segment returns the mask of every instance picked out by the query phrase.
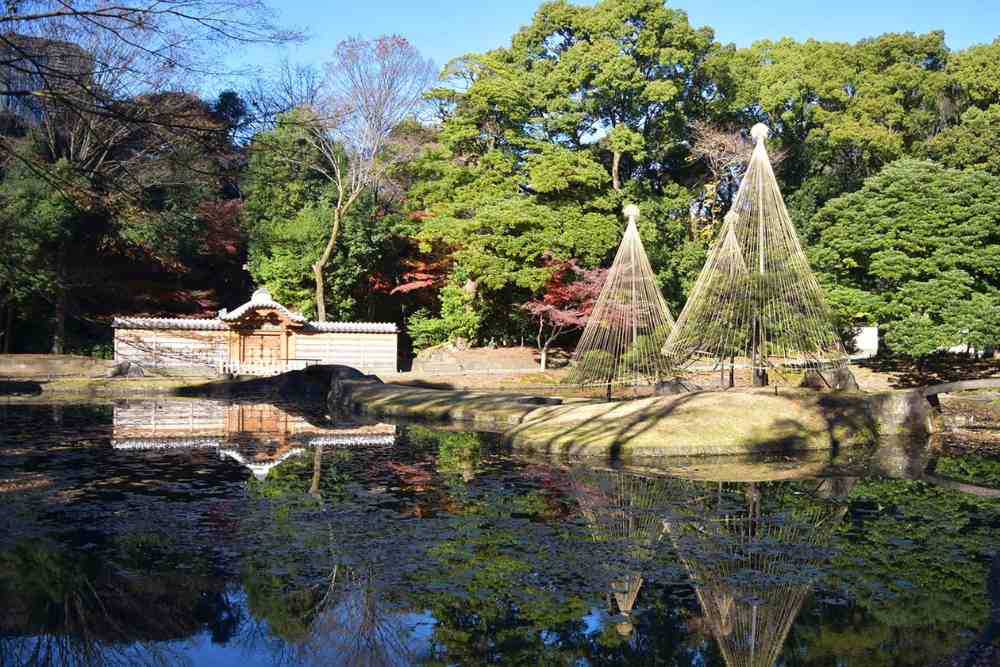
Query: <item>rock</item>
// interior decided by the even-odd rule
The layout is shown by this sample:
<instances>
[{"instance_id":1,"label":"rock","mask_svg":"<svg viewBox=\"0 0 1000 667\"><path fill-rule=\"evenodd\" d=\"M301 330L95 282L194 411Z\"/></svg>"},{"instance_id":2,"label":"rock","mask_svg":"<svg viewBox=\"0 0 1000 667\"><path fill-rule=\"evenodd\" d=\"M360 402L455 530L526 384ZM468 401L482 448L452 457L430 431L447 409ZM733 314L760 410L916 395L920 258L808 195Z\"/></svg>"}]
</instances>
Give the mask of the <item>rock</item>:
<instances>
[{"instance_id":1,"label":"rock","mask_svg":"<svg viewBox=\"0 0 1000 667\"><path fill-rule=\"evenodd\" d=\"M859 390L859 386L850 370L846 367L825 369L807 369L799 386L805 388L820 390L853 391Z\"/></svg>"},{"instance_id":2,"label":"rock","mask_svg":"<svg viewBox=\"0 0 1000 667\"><path fill-rule=\"evenodd\" d=\"M657 382L654 388L654 395L660 396L664 396L682 394L700 390L698 386L678 378Z\"/></svg>"},{"instance_id":3,"label":"rock","mask_svg":"<svg viewBox=\"0 0 1000 667\"><path fill-rule=\"evenodd\" d=\"M382 380L374 375L367 375L352 367L341 365L325 365L321 366L312 366L307 369L315 375L320 373L328 374L328 388L326 396L327 404L332 414L338 415L343 413L349 393L345 385L354 383L373 384L382 384Z\"/></svg>"},{"instance_id":4,"label":"rock","mask_svg":"<svg viewBox=\"0 0 1000 667\"><path fill-rule=\"evenodd\" d=\"M140 365L136 364L130 364L126 372L126 377L146 377L143 369Z\"/></svg>"},{"instance_id":5,"label":"rock","mask_svg":"<svg viewBox=\"0 0 1000 667\"><path fill-rule=\"evenodd\" d=\"M116 362L106 373L106 377L110 378L127 376L132 365L130 361L125 360L125 361Z\"/></svg>"},{"instance_id":6,"label":"rock","mask_svg":"<svg viewBox=\"0 0 1000 667\"><path fill-rule=\"evenodd\" d=\"M555 397L533 396L523 396L515 399L517 403L532 405L563 405L563 399Z\"/></svg>"}]
</instances>

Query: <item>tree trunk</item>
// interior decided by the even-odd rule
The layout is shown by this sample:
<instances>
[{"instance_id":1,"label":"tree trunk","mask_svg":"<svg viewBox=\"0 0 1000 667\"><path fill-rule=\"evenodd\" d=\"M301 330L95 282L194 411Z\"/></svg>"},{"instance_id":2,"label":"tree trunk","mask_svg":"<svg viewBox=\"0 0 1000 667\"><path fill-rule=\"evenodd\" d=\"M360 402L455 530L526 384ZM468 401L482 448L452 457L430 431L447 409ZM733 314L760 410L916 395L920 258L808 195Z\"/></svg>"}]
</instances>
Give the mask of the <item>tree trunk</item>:
<instances>
[{"instance_id":1,"label":"tree trunk","mask_svg":"<svg viewBox=\"0 0 1000 667\"><path fill-rule=\"evenodd\" d=\"M541 348L540 357L540 367L541 371L547 371L547 345Z\"/></svg>"},{"instance_id":2,"label":"tree trunk","mask_svg":"<svg viewBox=\"0 0 1000 667\"><path fill-rule=\"evenodd\" d=\"M315 279L315 294L317 310L317 317L318 321L322 322L326 321L326 316L323 269L329 261L336 243L339 233L341 211L338 210L334 212L334 220L329 239L320 258L312 267Z\"/></svg>"},{"instance_id":3,"label":"tree trunk","mask_svg":"<svg viewBox=\"0 0 1000 667\"><path fill-rule=\"evenodd\" d=\"M51 352L53 354L63 354L65 350L65 331L66 309L66 299L67 301L66 289L64 285L58 285L56 297L54 304L53 323L53 334Z\"/></svg>"},{"instance_id":4,"label":"tree trunk","mask_svg":"<svg viewBox=\"0 0 1000 667\"><path fill-rule=\"evenodd\" d=\"M14 315L14 307L12 303L8 302L5 306L4 311L4 324L2 346L2 353L10 353L12 346Z\"/></svg>"},{"instance_id":5,"label":"tree trunk","mask_svg":"<svg viewBox=\"0 0 1000 667\"><path fill-rule=\"evenodd\" d=\"M13 348L13 339L15 316L15 310L13 304L8 304L7 309L5 332L5 338L3 344L3 349L4 353L10 353Z\"/></svg>"},{"instance_id":6,"label":"tree trunk","mask_svg":"<svg viewBox=\"0 0 1000 667\"><path fill-rule=\"evenodd\" d=\"M622 155L621 151L613 151L612 172L612 181L613 189L617 192L621 192L620 169L620 163Z\"/></svg>"},{"instance_id":7,"label":"tree trunk","mask_svg":"<svg viewBox=\"0 0 1000 667\"><path fill-rule=\"evenodd\" d=\"M315 263L312 268L314 273L315 283L315 296L317 311L317 320L321 322L326 321L324 282L323 270L321 264Z\"/></svg>"},{"instance_id":8,"label":"tree trunk","mask_svg":"<svg viewBox=\"0 0 1000 667\"><path fill-rule=\"evenodd\" d=\"M315 447L313 467L313 473L309 491L309 495L320 498L320 488L322 457L322 445Z\"/></svg>"}]
</instances>

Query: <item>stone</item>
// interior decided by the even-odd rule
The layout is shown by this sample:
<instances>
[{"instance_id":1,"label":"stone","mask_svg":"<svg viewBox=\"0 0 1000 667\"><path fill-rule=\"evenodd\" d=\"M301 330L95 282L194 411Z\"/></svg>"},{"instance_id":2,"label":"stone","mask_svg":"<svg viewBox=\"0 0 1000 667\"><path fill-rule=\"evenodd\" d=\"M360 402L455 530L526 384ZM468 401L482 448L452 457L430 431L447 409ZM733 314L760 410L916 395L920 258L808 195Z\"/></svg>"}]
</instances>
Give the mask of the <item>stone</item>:
<instances>
[{"instance_id":1,"label":"stone","mask_svg":"<svg viewBox=\"0 0 1000 667\"><path fill-rule=\"evenodd\" d=\"M846 367L841 367L820 370L816 369L807 369L799 386L803 388L818 390L853 391L858 391L859 387L851 371Z\"/></svg>"},{"instance_id":2,"label":"stone","mask_svg":"<svg viewBox=\"0 0 1000 667\"><path fill-rule=\"evenodd\" d=\"M657 382L654 388L654 395L663 396L675 395L698 391L700 387L677 378Z\"/></svg>"},{"instance_id":3,"label":"stone","mask_svg":"<svg viewBox=\"0 0 1000 667\"><path fill-rule=\"evenodd\" d=\"M132 364L129 360L117 362L109 368L106 374L106 377L111 378L127 376Z\"/></svg>"}]
</instances>

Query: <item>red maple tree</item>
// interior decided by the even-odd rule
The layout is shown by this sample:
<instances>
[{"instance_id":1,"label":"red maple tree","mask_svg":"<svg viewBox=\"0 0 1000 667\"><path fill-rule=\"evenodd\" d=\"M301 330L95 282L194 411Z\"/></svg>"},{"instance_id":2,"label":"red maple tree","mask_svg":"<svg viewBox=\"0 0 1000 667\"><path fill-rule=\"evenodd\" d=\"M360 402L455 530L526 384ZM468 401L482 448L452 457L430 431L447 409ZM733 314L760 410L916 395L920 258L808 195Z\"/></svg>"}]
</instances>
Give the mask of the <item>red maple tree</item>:
<instances>
[{"instance_id":1,"label":"red maple tree","mask_svg":"<svg viewBox=\"0 0 1000 667\"><path fill-rule=\"evenodd\" d=\"M541 296L521 305L538 322L537 343L540 354L540 367L546 371L548 350L553 342L561 335L584 327L593 309L607 275L607 269L585 269L579 266L575 259L562 261L549 256L545 259L548 267L552 269L552 275L545 285Z\"/></svg>"}]
</instances>

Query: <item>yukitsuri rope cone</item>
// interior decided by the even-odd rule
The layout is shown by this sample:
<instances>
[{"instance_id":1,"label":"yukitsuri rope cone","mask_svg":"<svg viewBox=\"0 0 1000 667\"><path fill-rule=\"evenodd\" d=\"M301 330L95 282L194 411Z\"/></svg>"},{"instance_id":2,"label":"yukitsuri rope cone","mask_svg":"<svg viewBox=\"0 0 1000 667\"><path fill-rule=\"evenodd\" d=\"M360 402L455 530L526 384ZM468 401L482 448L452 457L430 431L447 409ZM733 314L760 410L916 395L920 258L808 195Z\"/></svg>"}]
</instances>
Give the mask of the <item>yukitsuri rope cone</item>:
<instances>
[{"instance_id":1,"label":"yukitsuri rope cone","mask_svg":"<svg viewBox=\"0 0 1000 667\"><path fill-rule=\"evenodd\" d=\"M772 369L813 370L846 369L847 355L832 320L832 315L803 251L781 195L765 145L770 129L759 123L750 130L756 144L748 168L716 242L662 351L674 374L719 372L722 385L734 385L734 369L752 369L755 384L767 384L767 372Z\"/></svg>"},{"instance_id":2,"label":"yukitsuri rope cone","mask_svg":"<svg viewBox=\"0 0 1000 667\"><path fill-rule=\"evenodd\" d=\"M682 563L690 575L709 630L718 643L727 667L771 667L777 662L788 634L823 565L830 557L827 546L847 510L846 502L812 499L809 506L773 514L762 510L759 490L755 484L744 485L743 489L726 489L720 484L715 492L707 485L694 485L691 490L694 501L683 510L665 521L666 529ZM742 508L731 500L743 494L745 502ZM711 498L718 493L719 505L713 508Z\"/></svg>"},{"instance_id":3,"label":"yukitsuri rope cone","mask_svg":"<svg viewBox=\"0 0 1000 667\"><path fill-rule=\"evenodd\" d=\"M573 368L564 381L568 384L607 388L609 398L613 386L652 385L666 376L667 368L660 350L669 335L673 320L658 286L637 228L639 208L629 204L623 211L628 221L622 241L572 359Z\"/></svg>"},{"instance_id":4,"label":"yukitsuri rope cone","mask_svg":"<svg viewBox=\"0 0 1000 667\"><path fill-rule=\"evenodd\" d=\"M603 564L608 571L612 598L623 618L615 627L622 635L632 631L631 615L644 581L641 569L653 556L665 532L661 510L669 499L670 489L668 480L620 471L580 466L570 470L573 493L588 524L594 541L607 550L608 562Z\"/></svg>"}]
</instances>

